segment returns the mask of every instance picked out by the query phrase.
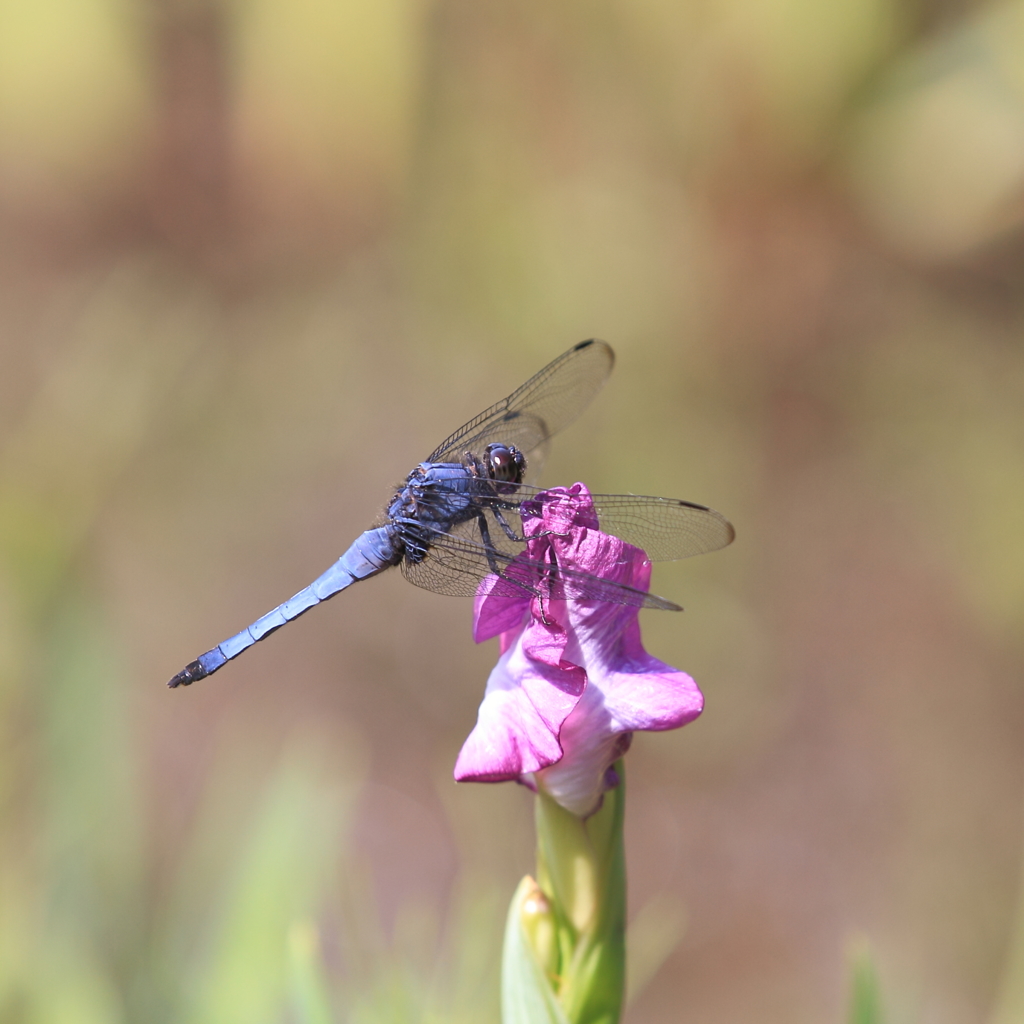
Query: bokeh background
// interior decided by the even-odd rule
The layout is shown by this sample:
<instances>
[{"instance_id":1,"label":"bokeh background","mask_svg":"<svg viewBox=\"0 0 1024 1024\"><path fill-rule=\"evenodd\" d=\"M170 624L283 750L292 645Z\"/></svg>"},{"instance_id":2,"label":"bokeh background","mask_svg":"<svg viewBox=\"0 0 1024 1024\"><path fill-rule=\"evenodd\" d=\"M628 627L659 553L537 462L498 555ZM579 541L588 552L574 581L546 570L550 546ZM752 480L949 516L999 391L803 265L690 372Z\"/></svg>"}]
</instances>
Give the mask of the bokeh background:
<instances>
[{"instance_id":1,"label":"bokeh background","mask_svg":"<svg viewBox=\"0 0 1024 1024\"><path fill-rule=\"evenodd\" d=\"M647 648L697 677L708 699L704 717L678 733L638 737L628 761L633 1024L843 1021L849 943L868 938L892 1022L1011 1024L1024 1019L1024 946L1017 915L1024 776L1024 3L957 0L495 0L8 0L0 5L0 1020L5 1024L495 1023L501 919L518 877L533 868L530 794L515 786L455 786L450 773L496 653L470 641L470 602L417 591L394 573L340 596L200 685L170 693L163 684L180 666L307 584L371 521L397 481L445 435L576 341L599 335L617 347L618 368L598 403L560 439L544 481L688 498L722 509L738 526L735 546L709 558L657 568L654 589L687 605L686 615L643 614Z\"/></svg>"}]
</instances>

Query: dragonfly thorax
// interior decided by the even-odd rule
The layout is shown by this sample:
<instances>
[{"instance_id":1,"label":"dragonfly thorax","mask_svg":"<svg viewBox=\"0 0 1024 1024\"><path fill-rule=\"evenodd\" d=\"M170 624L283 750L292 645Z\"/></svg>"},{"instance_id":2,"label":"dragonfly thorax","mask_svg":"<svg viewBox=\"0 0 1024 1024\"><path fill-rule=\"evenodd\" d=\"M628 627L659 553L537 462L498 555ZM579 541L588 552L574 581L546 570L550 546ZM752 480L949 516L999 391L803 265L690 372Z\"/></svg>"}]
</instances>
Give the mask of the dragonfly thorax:
<instances>
[{"instance_id":1,"label":"dragonfly thorax","mask_svg":"<svg viewBox=\"0 0 1024 1024\"><path fill-rule=\"evenodd\" d=\"M458 463L420 463L409 475L403 487L396 493L387 510L387 519L398 537L406 559L417 564L427 555L433 536L438 532L445 532L455 525L474 516L473 499L479 477L474 469Z\"/></svg>"}]
</instances>

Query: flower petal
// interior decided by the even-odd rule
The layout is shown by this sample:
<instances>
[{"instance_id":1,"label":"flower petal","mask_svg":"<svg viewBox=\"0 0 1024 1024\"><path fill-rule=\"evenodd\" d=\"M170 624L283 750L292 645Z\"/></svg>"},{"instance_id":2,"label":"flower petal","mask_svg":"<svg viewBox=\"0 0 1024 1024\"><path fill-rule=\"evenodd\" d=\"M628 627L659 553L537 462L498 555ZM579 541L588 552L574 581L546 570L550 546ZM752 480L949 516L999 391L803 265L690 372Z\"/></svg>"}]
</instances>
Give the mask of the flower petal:
<instances>
[{"instance_id":1,"label":"flower petal","mask_svg":"<svg viewBox=\"0 0 1024 1024\"><path fill-rule=\"evenodd\" d=\"M475 595L474 604L473 637L475 642L480 643L521 626L525 614L530 604L530 595L524 591L522 595L510 596L501 592L494 592L499 581L496 575L488 575L481 583Z\"/></svg>"},{"instance_id":2,"label":"flower petal","mask_svg":"<svg viewBox=\"0 0 1024 1024\"><path fill-rule=\"evenodd\" d=\"M633 734L617 730L604 704L603 695L597 687L588 686L583 698L565 722L560 737L565 754L561 760L535 773L535 783L569 811L581 817L586 817L598 810L609 780L607 776L608 769L628 748Z\"/></svg>"},{"instance_id":3,"label":"flower petal","mask_svg":"<svg viewBox=\"0 0 1024 1024\"><path fill-rule=\"evenodd\" d=\"M486 781L517 780L523 775L536 771L561 759L563 751L558 739L562 726L584 691L587 679L581 670L561 671L526 659L518 642L502 655L490 676L476 726L464 744L454 769L457 781Z\"/></svg>"},{"instance_id":4,"label":"flower petal","mask_svg":"<svg viewBox=\"0 0 1024 1024\"><path fill-rule=\"evenodd\" d=\"M618 729L634 731L663 731L680 727L692 721L702 713L704 700L702 693L692 677L653 657L644 650L640 641L639 623L634 620L627 629L623 637L620 654L613 670L599 680L591 674L592 681L603 692L605 707Z\"/></svg>"}]
</instances>

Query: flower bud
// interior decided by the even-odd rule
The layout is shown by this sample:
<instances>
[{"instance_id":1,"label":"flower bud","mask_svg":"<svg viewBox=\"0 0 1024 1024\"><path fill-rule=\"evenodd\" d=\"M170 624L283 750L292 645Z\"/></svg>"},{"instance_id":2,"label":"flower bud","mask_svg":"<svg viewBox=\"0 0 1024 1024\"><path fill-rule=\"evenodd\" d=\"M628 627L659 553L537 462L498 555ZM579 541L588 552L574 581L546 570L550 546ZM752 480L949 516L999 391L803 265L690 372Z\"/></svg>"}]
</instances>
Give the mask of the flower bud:
<instances>
[{"instance_id":1,"label":"flower bud","mask_svg":"<svg viewBox=\"0 0 1024 1024\"><path fill-rule=\"evenodd\" d=\"M541 967L549 977L553 978L558 974L559 957L555 916L548 897L532 877L527 876L524 880L528 886L522 893L519 907L520 923Z\"/></svg>"}]
</instances>

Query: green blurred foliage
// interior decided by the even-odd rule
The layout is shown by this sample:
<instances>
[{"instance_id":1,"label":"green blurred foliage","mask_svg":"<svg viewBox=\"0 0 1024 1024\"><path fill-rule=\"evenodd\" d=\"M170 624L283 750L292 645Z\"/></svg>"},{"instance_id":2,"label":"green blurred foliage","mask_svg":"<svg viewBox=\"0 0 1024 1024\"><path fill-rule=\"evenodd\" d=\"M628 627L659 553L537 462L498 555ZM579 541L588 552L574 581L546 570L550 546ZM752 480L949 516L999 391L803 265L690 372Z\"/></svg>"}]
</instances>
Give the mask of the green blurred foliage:
<instances>
[{"instance_id":1,"label":"green blurred foliage","mask_svg":"<svg viewBox=\"0 0 1024 1024\"><path fill-rule=\"evenodd\" d=\"M1022 3L599 0L592 4L237 0L49 0L0 6L0 1022L495 1020L502 908L533 857L529 798L511 787L453 788L449 772L494 656L469 642L469 609L384 576L288 628L203 686L171 695L161 685L178 667L309 582L373 517L393 484L447 432L579 339L603 335L620 356L610 387L552 454L545 481L690 498L720 507L738 525L737 545L712 559L657 568L654 588L686 605L686 616L645 618L646 647L696 676L709 698L703 719L677 734L638 737L631 755L627 853L636 950L630 1020L840 1020L847 1009L841 950L851 926L871 935L892 1021L1014 1020L1024 968L1017 953L1024 656L1024 463Z\"/></svg>"},{"instance_id":2,"label":"green blurred foliage","mask_svg":"<svg viewBox=\"0 0 1024 1024\"><path fill-rule=\"evenodd\" d=\"M847 1024L883 1024L884 1020L882 1012L879 985L870 950L865 941L856 944L850 955L850 1001Z\"/></svg>"}]
</instances>

